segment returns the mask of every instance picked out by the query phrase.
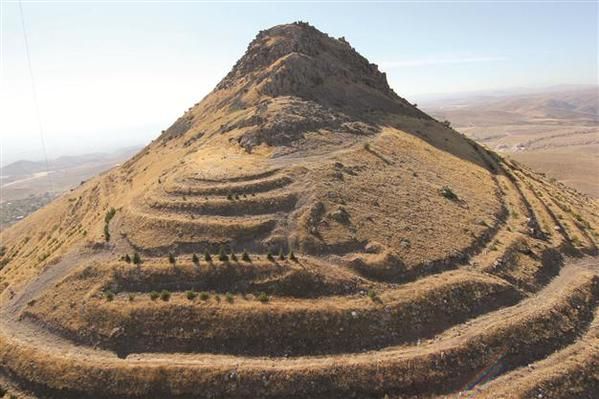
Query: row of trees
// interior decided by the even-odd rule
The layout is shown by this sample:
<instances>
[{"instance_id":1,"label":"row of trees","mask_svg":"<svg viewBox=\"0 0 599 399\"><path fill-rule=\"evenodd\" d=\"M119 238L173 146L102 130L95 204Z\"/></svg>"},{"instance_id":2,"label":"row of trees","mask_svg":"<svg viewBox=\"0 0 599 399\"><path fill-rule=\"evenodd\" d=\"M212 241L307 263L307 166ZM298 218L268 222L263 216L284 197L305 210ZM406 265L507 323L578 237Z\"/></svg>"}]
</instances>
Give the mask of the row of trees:
<instances>
[{"instance_id":1,"label":"row of trees","mask_svg":"<svg viewBox=\"0 0 599 399\"><path fill-rule=\"evenodd\" d=\"M218 260L224 262L231 260L237 262L238 258L235 252L228 253L225 247L221 246L217 255ZM293 250L290 250L286 255L281 247L277 256L278 260L284 260L289 259L293 261L299 261L295 255ZM127 263L131 263L138 265L142 263L140 255L136 252L135 252L132 257L128 254L124 255L121 259ZM244 250L241 255L241 260L245 262L253 262L248 252ZM206 262L212 262L213 258L211 254L207 251L205 251L203 257ZM176 258L173 253L169 253L168 257L169 263L176 265ZM275 257L270 250L267 253L267 259L272 262L276 261ZM200 263L200 258L194 253L192 256L192 262L197 265Z\"/></svg>"}]
</instances>

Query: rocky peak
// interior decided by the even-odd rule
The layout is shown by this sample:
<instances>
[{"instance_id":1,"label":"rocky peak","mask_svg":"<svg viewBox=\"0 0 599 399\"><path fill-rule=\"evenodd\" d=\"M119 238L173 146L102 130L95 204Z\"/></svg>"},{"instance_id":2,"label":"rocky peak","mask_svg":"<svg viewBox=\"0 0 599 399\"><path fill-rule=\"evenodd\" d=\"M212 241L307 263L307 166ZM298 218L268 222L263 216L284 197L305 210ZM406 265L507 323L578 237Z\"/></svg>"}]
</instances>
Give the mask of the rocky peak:
<instances>
[{"instance_id":1,"label":"rocky peak","mask_svg":"<svg viewBox=\"0 0 599 399\"><path fill-rule=\"evenodd\" d=\"M344 84L359 83L378 90L387 95L395 95L387 84L386 75L378 70L377 66L360 55L344 38L336 39L326 35L307 23L297 22L290 24L280 25L260 32L250 44L246 52L229 73L218 85L217 90L230 87L241 81L251 81L260 82L271 77L271 85L266 85L264 93L274 96L283 95L299 95L306 98L308 88L315 88L333 79Z\"/></svg>"}]
</instances>

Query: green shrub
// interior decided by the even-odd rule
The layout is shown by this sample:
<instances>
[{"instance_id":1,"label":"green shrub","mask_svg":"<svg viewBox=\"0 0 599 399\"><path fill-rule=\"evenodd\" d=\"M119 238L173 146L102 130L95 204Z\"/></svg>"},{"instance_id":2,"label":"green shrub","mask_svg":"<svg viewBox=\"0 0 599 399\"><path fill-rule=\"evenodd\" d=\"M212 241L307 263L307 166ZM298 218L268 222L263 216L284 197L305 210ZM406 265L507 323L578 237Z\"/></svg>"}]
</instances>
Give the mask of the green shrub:
<instances>
[{"instance_id":1,"label":"green shrub","mask_svg":"<svg viewBox=\"0 0 599 399\"><path fill-rule=\"evenodd\" d=\"M443 186L440 191L443 196L448 199L454 201L458 200L458 197L449 186Z\"/></svg>"},{"instance_id":2,"label":"green shrub","mask_svg":"<svg viewBox=\"0 0 599 399\"><path fill-rule=\"evenodd\" d=\"M233 252L231 252L231 260L237 262L238 260L238 259L235 253Z\"/></svg>"},{"instance_id":3,"label":"green shrub","mask_svg":"<svg viewBox=\"0 0 599 399\"><path fill-rule=\"evenodd\" d=\"M130 254L126 254L123 259L125 259L123 260L127 263L131 263L132 260L130 256L128 255Z\"/></svg>"},{"instance_id":4,"label":"green shrub","mask_svg":"<svg viewBox=\"0 0 599 399\"><path fill-rule=\"evenodd\" d=\"M247 251L245 249L242 254L242 260L246 262L251 262L251 259Z\"/></svg>"},{"instance_id":5,"label":"green shrub","mask_svg":"<svg viewBox=\"0 0 599 399\"><path fill-rule=\"evenodd\" d=\"M109 224L112 218L113 218L116 213L116 209L112 207L107 212L105 216L105 224Z\"/></svg>"},{"instance_id":6,"label":"green shrub","mask_svg":"<svg viewBox=\"0 0 599 399\"><path fill-rule=\"evenodd\" d=\"M169 291L167 290L162 290L160 294L160 298L164 301L168 301L169 300L171 295Z\"/></svg>"},{"instance_id":7,"label":"green shrub","mask_svg":"<svg viewBox=\"0 0 599 399\"><path fill-rule=\"evenodd\" d=\"M109 226L110 225L106 224L104 226L104 237L106 242L109 242L111 236L109 230Z\"/></svg>"},{"instance_id":8,"label":"green shrub","mask_svg":"<svg viewBox=\"0 0 599 399\"><path fill-rule=\"evenodd\" d=\"M376 301L377 299L377 295L375 291L371 289L370 289L367 294L369 298L373 301Z\"/></svg>"},{"instance_id":9,"label":"green shrub","mask_svg":"<svg viewBox=\"0 0 599 399\"><path fill-rule=\"evenodd\" d=\"M371 289L371 290L368 291L368 297L374 302L381 304L383 303L381 299L375 291Z\"/></svg>"},{"instance_id":10,"label":"green shrub","mask_svg":"<svg viewBox=\"0 0 599 399\"><path fill-rule=\"evenodd\" d=\"M138 265L142 263L142 261L140 255L136 252L135 252L132 260L134 264Z\"/></svg>"},{"instance_id":11,"label":"green shrub","mask_svg":"<svg viewBox=\"0 0 599 399\"><path fill-rule=\"evenodd\" d=\"M171 253L170 252L168 256L169 262L170 263L173 265L177 262L176 261L174 254Z\"/></svg>"},{"instance_id":12,"label":"green shrub","mask_svg":"<svg viewBox=\"0 0 599 399\"><path fill-rule=\"evenodd\" d=\"M205 301L209 299L210 297L209 293L208 293L204 291L205 292L201 292L199 296L202 301Z\"/></svg>"},{"instance_id":13,"label":"green shrub","mask_svg":"<svg viewBox=\"0 0 599 399\"><path fill-rule=\"evenodd\" d=\"M234 298L233 294L232 294L229 292L228 291L225 295L226 300L228 303L232 303L234 302Z\"/></svg>"},{"instance_id":14,"label":"green shrub","mask_svg":"<svg viewBox=\"0 0 599 399\"><path fill-rule=\"evenodd\" d=\"M113 300L115 295L112 291L108 290L107 292L106 290L104 294L107 301L111 301Z\"/></svg>"},{"instance_id":15,"label":"green shrub","mask_svg":"<svg viewBox=\"0 0 599 399\"><path fill-rule=\"evenodd\" d=\"M194 300L197 296L196 292L193 290L190 290L186 291L186 296L188 300Z\"/></svg>"},{"instance_id":16,"label":"green shrub","mask_svg":"<svg viewBox=\"0 0 599 399\"><path fill-rule=\"evenodd\" d=\"M223 262L225 262L229 260L229 259L224 246L221 246L219 250L218 257L219 260Z\"/></svg>"},{"instance_id":17,"label":"green shrub","mask_svg":"<svg viewBox=\"0 0 599 399\"><path fill-rule=\"evenodd\" d=\"M152 291L151 293L150 291L150 297L152 301L153 299L153 301L157 299L160 295L161 294L156 291Z\"/></svg>"},{"instance_id":18,"label":"green shrub","mask_svg":"<svg viewBox=\"0 0 599 399\"><path fill-rule=\"evenodd\" d=\"M135 298L135 296L133 294L129 294L128 297L128 299L131 303Z\"/></svg>"},{"instance_id":19,"label":"green shrub","mask_svg":"<svg viewBox=\"0 0 599 399\"><path fill-rule=\"evenodd\" d=\"M290 250L289 255L288 255L290 260L294 261L295 262L299 261L298 260L296 256L295 255L293 250Z\"/></svg>"},{"instance_id":20,"label":"green shrub","mask_svg":"<svg viewBox=\"0 0 599 399\"><path fill-rule=\"evenodd\" d=\"M275 260L271 251L269 250L267 253L267 259L272 262L276 261Z\"/></svg>"},{"instance_id":21,"label":"green shrub","mask_svg":"<svg viewBox=\"0 0 599 399\"><path fill-rule=\"evenodd\" d=\"M211 262L212 260L212 258L209 252L207 251L205 251L204 254L204 258L206 262Z\"/></svg>"},{"instance_id":22,"label":"green shrub","mask_svg":"<svg viewBox=\"0 0 599 399\"><path fill-rule=\"evenodd\" d=\"M104 219L105 223L104 228L104 237L106 242L109 242L111 236L109 230L109 224L111 220L114 216L116 212L116 208L110 208L107 212Z\"/></svg>"},{"instance_id":23,"label":"green shrub","mask_svg":"<svg viewBox=\"0 0 599 399\"><path fill-rule=\"evenodd\" d=\"M261 292L257 295L256 299L261 302L264 303L268 302L270 298L269 297L265 292Z\"/></svg>"},{"instance_id":24,"label":"green shrub","mask_svg":"<svg viewBox=\"0 0 599 399\"><path fill-rule=\"evenodd\" d=\"M194 253L192 256L192 262L197 265L198 263L199 265L199 260L198 256Z\"/></svg>"}]
</instances>

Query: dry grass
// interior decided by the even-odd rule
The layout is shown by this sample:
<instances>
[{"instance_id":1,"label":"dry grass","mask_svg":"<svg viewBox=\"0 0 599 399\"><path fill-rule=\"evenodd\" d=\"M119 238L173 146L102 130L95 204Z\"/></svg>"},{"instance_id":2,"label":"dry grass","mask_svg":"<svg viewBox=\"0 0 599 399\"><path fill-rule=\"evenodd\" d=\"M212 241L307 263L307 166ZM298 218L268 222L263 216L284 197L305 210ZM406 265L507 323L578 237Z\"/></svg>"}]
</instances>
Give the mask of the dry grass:
<instances>
[{"instance_id":1,"label":"dry grass","mask_svg":"<svg viewBox=\"0 0 599 399\"><path fill-rule=\"evenodd\" d=\"M279 26L260 36L242 60L212 94L186 112L173 126L128 162L92 180L2 233L0 369L35 393L52 397L329 397L403 395L419 397L456 392L500 357L505 363L503 373L541 359L574 343L591 323L598 299L596 267L582 259L583 266L564 266L564 255L594 254L599 236L599 208L588 197L500 157L429 117L391 92L382 74L341 40L331 39L303 25ZM119 260L126 254L141 257L138 265ZM107 223L104 216L111 207L117 211ZM563 377L564 387L578 380ZM111 241L104 240L105 225Z\"/></svg>"}]
</instances>

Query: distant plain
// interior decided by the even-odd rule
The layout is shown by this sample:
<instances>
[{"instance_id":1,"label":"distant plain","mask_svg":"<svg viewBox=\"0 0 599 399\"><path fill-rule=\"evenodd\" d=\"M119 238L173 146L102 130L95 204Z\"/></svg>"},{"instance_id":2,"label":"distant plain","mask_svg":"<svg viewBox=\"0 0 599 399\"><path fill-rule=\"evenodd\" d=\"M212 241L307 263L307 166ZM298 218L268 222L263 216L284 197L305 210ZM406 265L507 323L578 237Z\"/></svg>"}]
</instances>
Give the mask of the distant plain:
<instances>
[{"instance_id":1,"label":"distant plain","mask_svg":"<svg viewBox=\"0 0 599 399\"><path fill-rule=\"evenodd\" d=\"M599 105L599 88L595 86L565 86L535 91L487 93L440 98L422 104L423 109L441 120L449 120L454 128L488 147L551 177L594 197L599 199Z\"/></svg>"}]
</instances>

